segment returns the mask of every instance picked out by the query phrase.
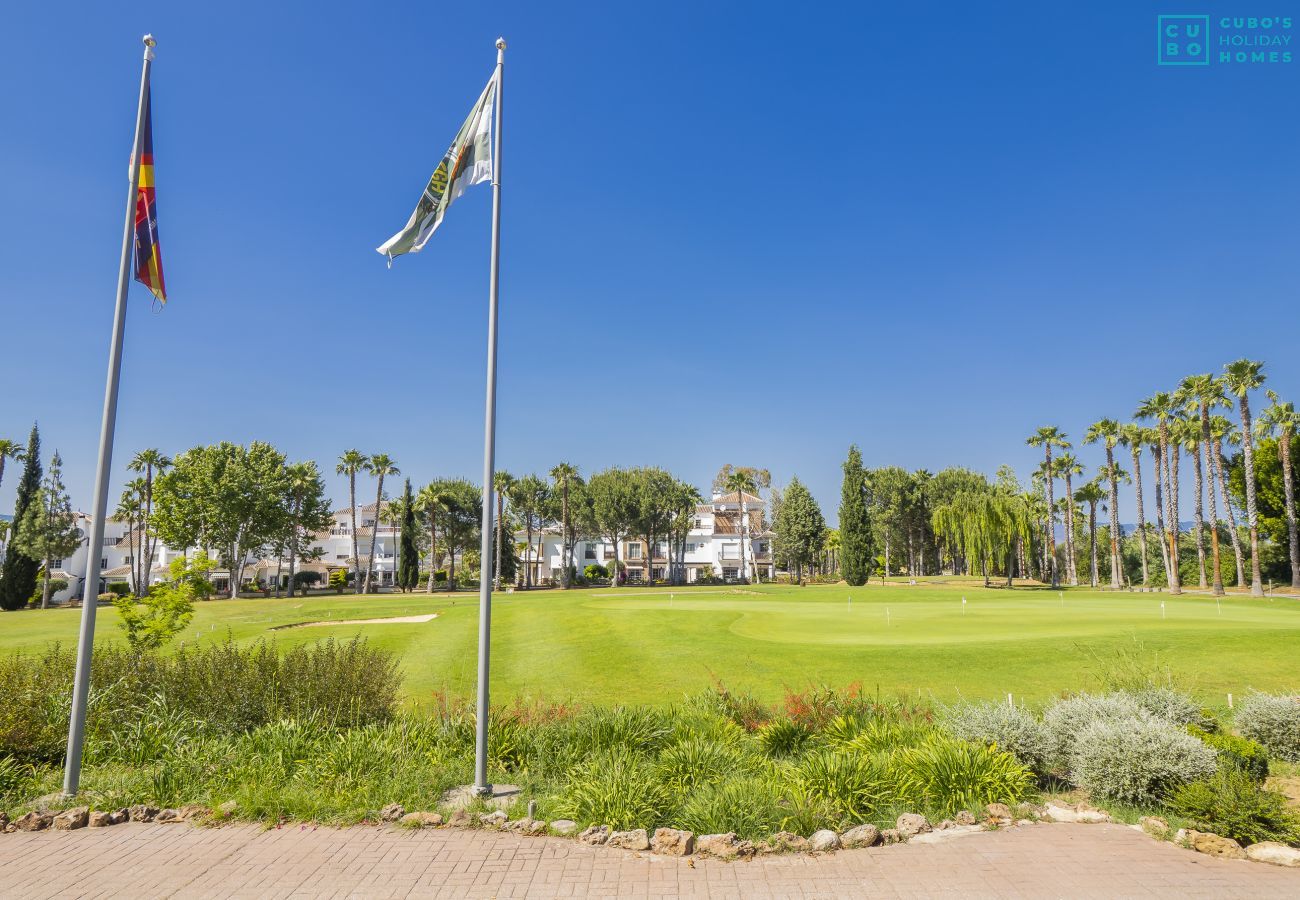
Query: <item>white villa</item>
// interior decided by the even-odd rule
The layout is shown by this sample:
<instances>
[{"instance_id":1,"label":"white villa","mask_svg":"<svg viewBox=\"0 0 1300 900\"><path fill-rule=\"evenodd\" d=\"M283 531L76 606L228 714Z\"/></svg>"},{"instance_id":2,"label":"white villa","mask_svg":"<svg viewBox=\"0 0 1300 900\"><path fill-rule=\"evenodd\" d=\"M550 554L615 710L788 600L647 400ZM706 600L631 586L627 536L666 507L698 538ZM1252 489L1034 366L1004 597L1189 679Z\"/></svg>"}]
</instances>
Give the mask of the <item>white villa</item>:
<instances>
[{"instance_id":1,"label":"white villa","mask_svg":"<svg viewBox=\"0 0 1300 900\"><path fill-rule=\"evenodd\" d=\"M775 572L772 553L772 533L766 529L763 514L765 502L754 494L734 493L714 495L711 501L697 506L693 526L686 540L684 562L686 583L694 583L704 574L731 580L771 579ZM652 556L648 552L644 541L633 537L621 542L617 559L626 567L626 578L629 583L645 583L648 563L652 580L663 580L668 576L667 542L657 542ZM534 583L558 580L563 566L562 536L557 526L533 536L533 545L520 553L521 566L534 565ZM615 557L614 548L607 540L579 539L575 545L573 562L579 575L589 564L612 565ZM527 533L521 532L515 536L520 545L527 546ZM742 538L747 531L748 545L742 548Z\"/></svg>"}]
</instances>

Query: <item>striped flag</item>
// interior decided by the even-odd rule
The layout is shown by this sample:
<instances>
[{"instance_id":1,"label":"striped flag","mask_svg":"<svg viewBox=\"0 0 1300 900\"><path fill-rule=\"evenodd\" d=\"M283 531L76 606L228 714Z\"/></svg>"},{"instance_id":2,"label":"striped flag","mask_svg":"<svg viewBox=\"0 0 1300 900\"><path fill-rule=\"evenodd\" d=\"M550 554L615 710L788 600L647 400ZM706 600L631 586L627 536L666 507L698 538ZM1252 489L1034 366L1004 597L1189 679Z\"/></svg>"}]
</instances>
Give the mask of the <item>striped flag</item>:
<instances>
[{"instance_id":1,"label":"striped flag","mask_svg":"<svg viewBox=\"0 0 1300 900\"><path fill-rule=\"evenodd\" d=\"M144 130L141 141L134 234L135 258L135 280L145 285L162 304L167 303L157 225L154 174L151 111L151 94L147 94L145 100Z\"/></svg>"},{"instance_id":2,"label":"striped flag","mask_svg":"<svg viewBox=\"0 0 1300 900\"><path fill-rule=\"evenodd\" d=\"M493 176L491 134L497 77L494 73L427 184L415 209L403 229L377 248L378 252L388 257L390 267L393 257L410 252L418 252L441 223L447 209L470 186L491 180Z\"/></svg>"}]
</instances>

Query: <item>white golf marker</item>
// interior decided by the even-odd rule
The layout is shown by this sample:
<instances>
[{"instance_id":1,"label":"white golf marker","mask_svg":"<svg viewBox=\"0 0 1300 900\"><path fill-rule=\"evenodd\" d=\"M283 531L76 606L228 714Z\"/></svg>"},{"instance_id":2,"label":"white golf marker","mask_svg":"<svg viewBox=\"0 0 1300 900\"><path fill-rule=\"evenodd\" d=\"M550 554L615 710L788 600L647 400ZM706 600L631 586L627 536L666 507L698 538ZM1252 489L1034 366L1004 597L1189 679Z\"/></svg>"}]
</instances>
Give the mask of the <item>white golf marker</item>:
<instances>
[{"instance_id":1,"label":"white golf marker","mask_svg":"<svg viewBox=\"0 0 1300 900\"><path fill-rule=\"evenodd\" d=\"M967 601L964 595L961 600L961 606L962 614L964 615L966 611L966 607Z\"/></svg>"},{"instance_id":2,"label":"white golf marker","mask_svg":"<svg viewBox=\"0 0 1300 900\"><path fill-rule=\"evenodd\" d=\"M1165 602L1162 599L1160 606L1161 611L1162 615L1162 619L1167 618Z\"/></svg>"},{"instance_id":3,"label":"white golf marker","mask_svg":"<svg viewBox=\"0 0 1300 900\"><path fill-rule=\"evenodd\" d=\"M887 627L891 627L891 617L890 608L886 606Z\"/></svg>"}]
</instances>

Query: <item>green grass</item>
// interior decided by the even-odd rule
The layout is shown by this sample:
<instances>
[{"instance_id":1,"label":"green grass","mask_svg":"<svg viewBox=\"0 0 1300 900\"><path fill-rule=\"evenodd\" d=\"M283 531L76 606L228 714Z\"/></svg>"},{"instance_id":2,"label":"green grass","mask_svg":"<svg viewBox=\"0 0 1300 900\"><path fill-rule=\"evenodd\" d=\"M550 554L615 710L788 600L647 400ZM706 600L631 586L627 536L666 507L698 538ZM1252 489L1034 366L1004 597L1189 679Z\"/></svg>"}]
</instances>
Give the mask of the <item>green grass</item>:
<instances>
[{"instance_id":1,"label":"green grass","mask_svg":"<svg viewBox=\"0 0 1300 900\"><path fill-rule=\"evenodd\" d=\"M1217 603L1211 596L1071 591L987 590L966 582L928 580L918 585L666 589L627 588L499 594L493 602L493 699L504 704L517 697L588 703L668 704L709 685L714 678L769 702L779 700L786 688L859 683L867 693L932 695L940 699L1004 697L1040 701L1073 689L1096 688L1094 656L1133 647L1135 639L1171 667L1180 684L1202 702L1222 707L1227 691L1243 697L1251 688L1276 691L1300 688L1293 652L1300 635L1300 602L1288 599L1254 600L1236 595ZM476 664L477 595L462 593L214 601L200 604L183 641L223 639L228 630L240 642L266 637L288 645L363 634L375 645L401 656L406 694L422 706L432 702L435 690L463 696L473 692ZM0 616L0 652L75 641L80 613L74 609L11 613ZM311 621L430 614L440 614L431 622L274 629L278 626ZM121 640L116 611L100 609L97 641Z\"/></svg>"}]
</instances>

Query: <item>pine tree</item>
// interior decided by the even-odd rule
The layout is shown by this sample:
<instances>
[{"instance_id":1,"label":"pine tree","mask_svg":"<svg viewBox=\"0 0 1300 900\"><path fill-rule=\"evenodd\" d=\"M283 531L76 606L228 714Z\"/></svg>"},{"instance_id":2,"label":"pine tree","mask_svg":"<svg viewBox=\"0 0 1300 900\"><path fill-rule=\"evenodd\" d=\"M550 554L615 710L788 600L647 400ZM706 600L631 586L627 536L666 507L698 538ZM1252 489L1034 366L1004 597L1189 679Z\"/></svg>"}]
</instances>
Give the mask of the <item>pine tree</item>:
<instances>
[{"instance_id":1,"label":"pine tree","mask_svg":"<svg viewBox=\"0 0 1300 900\"><path fill-rule=\"evenodd\" d=\"M816 560L824 545L826 534L825 520L817 503L808 490L796 477L792 479L784 493L779 514L774 524L776 551L801 583L804 569Z\"/></svg>"},{"instance_id":2,"label":"pine tree","mask_svg":"<svg viewBox=\"0 0 1300 900\"><path fill-rule=\"evenodd\" d=\"M867 509L865 476L859 449L853 444L843 467L842 497L839 512L840 547L839 553L842 575L849 585L864 585L870 576L874 551L872 529Z\"/></svg>"},{"instance_id":3,"label":"pine tree","mask_svg":"<svg viewBox=\"0 0 1300 900\"><path fill-rule=\"evenodd\" d=\"M420 557L418 541L420 536L418 531L410 479L407 478L402 498L402 517L400 527L400 551L399 570L397 576L397 586L404 591L409 591L415 588L419 580Z\"/></svg>"},{"instance_id":4,"label":"pine tree","mask_svg":"<svg viewBox=\"0 0 1300 900\"><path fill-rule=\"evenodd\" d=\"M55 451L48 474L37 495L36 501L29 504L23 518L18 524L14 544L20 550L41 563L41 609L48 608L50 597L50 569L53 561L71 555L79 546L81 537L66 488L62 480L62 459Z\"/></svg>"},{"instance_id":5,"label":"pine tree","mask_svg":"<svg viewBox=\"0 0 1300 900\"><path fill-rule=\"evenodd\" d=\"M0 609L11 611L24 608L35 591L39 562L17 547L12 546L6 556L0 575ZM34 423L25 452L24 468L18 487L14 510L14 521L15 534L29 507L37 497L41 482L40 441L38 428Z\"/></svg>"}]
</instances>

